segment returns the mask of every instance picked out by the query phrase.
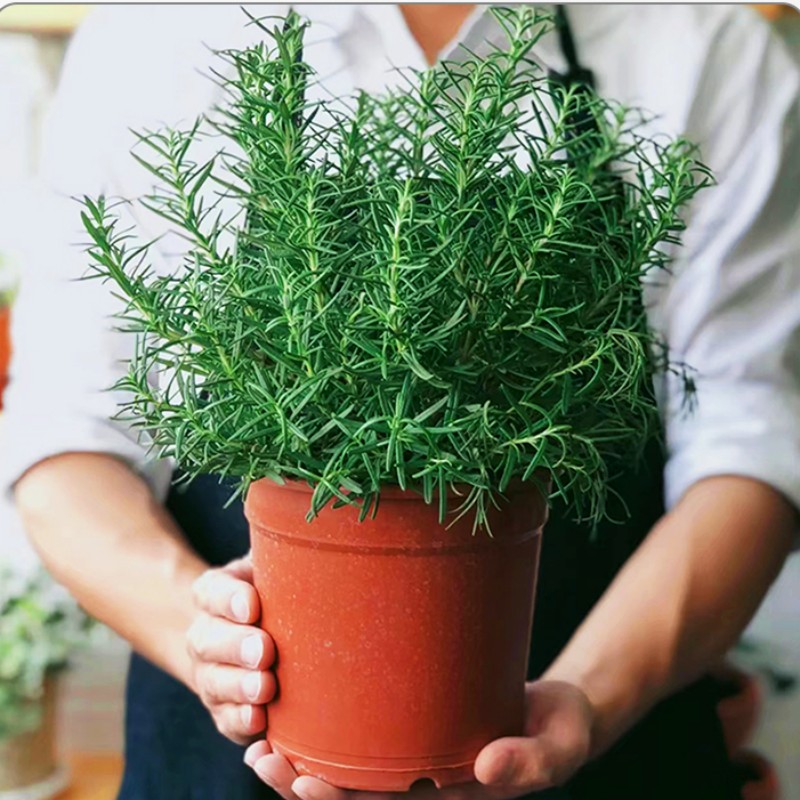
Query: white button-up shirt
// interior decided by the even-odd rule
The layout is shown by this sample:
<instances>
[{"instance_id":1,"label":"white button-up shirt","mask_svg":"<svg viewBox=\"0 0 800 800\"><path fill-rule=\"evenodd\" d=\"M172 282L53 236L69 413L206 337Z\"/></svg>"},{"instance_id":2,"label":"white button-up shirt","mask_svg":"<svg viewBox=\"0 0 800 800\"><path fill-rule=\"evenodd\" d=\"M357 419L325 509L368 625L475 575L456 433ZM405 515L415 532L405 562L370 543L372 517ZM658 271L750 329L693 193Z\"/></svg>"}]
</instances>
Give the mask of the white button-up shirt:
<instances>
[{"instance_id":1,"label":"white button-up shirt","mask_svg":"<svg viewBox=\"0 0 800 800\"><path fill-rule=\"evenodd\" d=\"M719 474L749 475L778 489L800 508L800 79L794 62L755 12L741 6L611 6L599 4L568 8L583 65L593 70L600 94L658 114L650 129L685 136L701 145L702 158L714 171L718 185L701 193L691 208L686 240L669 274L645 288L651 324L667 339L671 360L691 365L697 389L695 409L687 414L681 382L665 377L660 392L669 450L665 479L666 502L673 505L696 480ZM153 458L129 427L111 420L120 398L106 389L124 372L133 337L115 331L111 316L118 304L102 283L73 281L88 269L75 196L104 194L132 199L150 190L149 175L128 155L135 137L129 132L189 122L222 100L218 86L207 76L215 61L210 49L241 48L259 36L238 6L140 6L96 8L76 35L68 53L46 137L43 174L47 188L20 222L32 230L14 322L15 357L0 445L0 484L6 488L38 461L63 452L88 451L118 455L147 477L161 497L168 486L172 465ZM327 91L339 96L360 88L377 92L398 78L392 66L425 67L424 57L396 6L299 6L312 21L305 52ZM497 34L491 16L479 7L467 20L445 55L461 41L473 47ZM538 44L534 54L548 67L563 71L566 65L553 33ZM160 232L151 218L137 218L143 240ZM256 16L286 13L283 5L250 7ZM176 240L166 237L158 246L166 264Z\"/></svg>"}]
</instances>

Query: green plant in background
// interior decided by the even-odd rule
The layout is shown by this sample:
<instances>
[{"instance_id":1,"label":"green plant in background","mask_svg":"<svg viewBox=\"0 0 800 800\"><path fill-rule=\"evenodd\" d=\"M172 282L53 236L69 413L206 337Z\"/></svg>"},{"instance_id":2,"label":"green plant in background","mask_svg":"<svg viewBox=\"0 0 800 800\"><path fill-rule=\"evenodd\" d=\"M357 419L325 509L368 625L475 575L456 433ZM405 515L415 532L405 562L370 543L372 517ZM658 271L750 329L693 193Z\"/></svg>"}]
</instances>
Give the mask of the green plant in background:
<instances>
[{"instance_id":1,"label":"green plant in background","mask_svg":"<svg viewBox=\"0 0 800 800\"><path fill-rule=\"evenodd\" d=\"M310 515L332 501L362 503L363 515L374 512L383 485L416 486L430 503L437 496L444 517L448 487L463 486L462 513L473 509L477 526L485 525L487 508L512 482L551 473L554 495L593 520L604 514L608 477L638 453L657 421L651 385L653 336L647 329L640 296L640 276L667 263L665 245L675 245L684 226L679 212L709 178L688 142L646 138L641 115L581 89L552 85L530 54L550 22L528 7L492 10L506 41L480 56L470 52L426 71L405 71L403 87L377 96L361 93L344 101L308 100L317 77L303 58L304 23L294 13L273 28L261 21L266 41L243 51L225 51L227 100L212 122L201 118L193 128L143 134L133 156L155 177L157 188L140 202L184 235L188 248L180 271L161 276L150 267L150 245L136 245L105 198L85 199L83 218L96 274L111 281L126 304L122 326L140 335L137 354L119 387L131 393L122 415L148 430L159 454L174 456L189 475L207 472L242 478L242 486L265 476L305 479L315 487ZM209 161L193 161L193 146L206 136L220 137L219 155ZM171 369L159 389L147 375Z\"/></svg>"},{"instance_id":2,"label":"green plant in background","mask_svg":"<svg viewBox=\"0 0 800 800\"><path fill-rule=\"evenodd\" d=\"M19 577L6 568L0 570L0 740L37 728L42 714L41 702L46 677L66 666L69 656L80 643L84 641L91 624L89 618L42 573L26 577Z\"/></svg>"},{"instance_id":3,"label":"green plant in background","mask_svg":"<svg viewBox=\"0 0 800 800\"><path fill-rule=\"evenodd\" d=\"M0 254L0 309L7 307L12 305L16 292L16 282L10 273L5 260L2 254Z\"/></svg>"}]
</instances>

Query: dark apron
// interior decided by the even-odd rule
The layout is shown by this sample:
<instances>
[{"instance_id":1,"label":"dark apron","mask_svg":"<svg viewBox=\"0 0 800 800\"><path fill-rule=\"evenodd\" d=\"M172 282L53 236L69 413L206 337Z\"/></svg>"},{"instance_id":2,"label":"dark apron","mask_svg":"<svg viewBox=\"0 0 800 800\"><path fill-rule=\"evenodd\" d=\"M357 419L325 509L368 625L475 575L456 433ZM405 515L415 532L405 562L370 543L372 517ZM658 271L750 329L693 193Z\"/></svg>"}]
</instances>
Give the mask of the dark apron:
<instances>
[{"instance_id":1,"label":"dark apron","mask_svg":"<svg viewBox=\"0 0 800 800\"><path fill-rule=\"evenodd\" d=\"M255 800L278 797L242 762L244 749L229 742L217 732L207 711L188 689L134 653L131 660L127 689L125 775L118 800ZM706 678L662 703L605 755L584 769L568 786L535 795L540 800L736 800L740 797L733 770L726 754L715 708L719 696L716 684ZM558 507L553 507L544 538L530 664L530 679L539 676L558 654L622 566L663 512L662 479L664 460L660 446L653 443L643 464L616 479L614 488L625 500L630 515L624 524L601 523L594 533L566 518ZM173 489L166 505L198 554L212 565L223 565L247 553L250 544L240 501L224 509L233 487L204 476L185 489ZM579 65L565 11L559 7L557 20L568 73L550 76L562 82L592 84L591 73Z\"/></svg>"}]
</instances>

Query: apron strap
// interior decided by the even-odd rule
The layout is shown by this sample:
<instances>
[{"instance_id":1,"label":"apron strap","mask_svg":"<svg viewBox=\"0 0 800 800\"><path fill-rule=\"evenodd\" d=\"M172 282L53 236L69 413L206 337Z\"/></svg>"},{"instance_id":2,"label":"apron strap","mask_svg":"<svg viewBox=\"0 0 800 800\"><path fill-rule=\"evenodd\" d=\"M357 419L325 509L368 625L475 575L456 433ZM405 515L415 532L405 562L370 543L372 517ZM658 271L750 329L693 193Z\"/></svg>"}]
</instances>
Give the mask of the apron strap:
<instances>
[{"instance_id":1,"label":"apron strap","mask_svg":"<svg viewBox=\"0 0 800 800\"><path fill-rule=\"evenodd\" d=\"M568 87L578 84L582 84L592 89L595 89L595 80L593 72L580 64L574 36L566 8L563 4L557 4L555 12L555 22L561 49L569 68L566 73L558 76L559 82Z\"/></svg>"},{"instance_id":2,"label":"apron strap","mask_svg":"<svg viewBox=\"0 0 800 800\"><path fill-rule=\"evenodd\" d=\"M565 6L558 3L555 12L555 23L561 49L567 64L566 73L560 73L552 69L548 70L548 77L551 84L573 92L583 98L594 95L595 91L595 78L593 72L580 63L573 32ZM572 111L567 118L572 127L572 133L567 135L569 140L586 134L599 133L597 121L589 110L581 102L578 108ZM580 159L579 155L567 142L568 157L572 162ZM560 95L556 94L554 98L558 105Z\"/></svg>"}]
</instances>

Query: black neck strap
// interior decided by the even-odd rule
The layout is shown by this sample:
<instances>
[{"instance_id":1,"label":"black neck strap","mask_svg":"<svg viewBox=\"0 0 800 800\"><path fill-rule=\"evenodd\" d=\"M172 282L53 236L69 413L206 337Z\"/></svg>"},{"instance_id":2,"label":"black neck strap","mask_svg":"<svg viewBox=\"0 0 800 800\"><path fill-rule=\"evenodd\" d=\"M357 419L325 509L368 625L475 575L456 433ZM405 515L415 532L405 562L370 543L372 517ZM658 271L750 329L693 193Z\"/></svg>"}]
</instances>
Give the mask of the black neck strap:
<instances>
[{"instance_id":1,"label":"black neck strap","mask_svg":"<svg viewBox=\"0 0 800 800\"><path fill-rule=\"evenodd\" d=\"M595 80L592 71L584 67L580 63L573 33L565 5L557 4L555 8L555 23L561 49L567 64L567 72L562 74L551 73L552 76L565 86L571 86L577 83L586 85L591 88L595 88Z\"/></svg>"}]
</instances>

